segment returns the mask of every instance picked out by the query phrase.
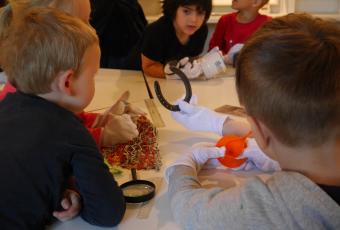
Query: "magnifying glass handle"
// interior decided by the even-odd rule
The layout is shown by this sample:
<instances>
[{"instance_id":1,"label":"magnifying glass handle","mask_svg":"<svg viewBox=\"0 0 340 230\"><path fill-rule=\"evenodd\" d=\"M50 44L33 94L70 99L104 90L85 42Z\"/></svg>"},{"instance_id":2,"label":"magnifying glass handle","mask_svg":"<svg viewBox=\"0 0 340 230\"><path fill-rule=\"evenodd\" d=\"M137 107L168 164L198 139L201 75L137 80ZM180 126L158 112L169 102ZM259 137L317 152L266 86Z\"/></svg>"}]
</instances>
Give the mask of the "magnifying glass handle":
<instances>
[{"instance_id":1,"label":"magnifying glass handle","mask_svg":"<svg viewBox=\"0 0 340 230\"><path fill-rule=\"evenodd\" d=\"M131 168L131 172L132 178L133 180L137 180L136 168Z\"/></svg>"}]
</instances>

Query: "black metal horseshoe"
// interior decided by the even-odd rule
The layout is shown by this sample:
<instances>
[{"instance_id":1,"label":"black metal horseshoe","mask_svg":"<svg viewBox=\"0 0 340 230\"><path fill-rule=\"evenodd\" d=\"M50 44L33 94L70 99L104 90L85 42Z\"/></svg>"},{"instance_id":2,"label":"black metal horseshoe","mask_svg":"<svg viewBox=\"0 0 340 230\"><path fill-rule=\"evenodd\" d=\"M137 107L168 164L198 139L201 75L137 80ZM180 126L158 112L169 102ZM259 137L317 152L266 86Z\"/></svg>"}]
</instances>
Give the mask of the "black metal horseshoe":
<instances>
[{"instance_id":1,"label":"black metal horseshoe","mask_svg":"<svg viewBox=\"0 0 340 230\"><path fill-rule=\"evenodd\" d=\"M180 77L184 84L186 92L186 97L185 95L184 101L188 102L189 103L192 96L192 90L190 82L187 77L181 70L174 66L171 66L170 69L173 73ZM180 109L178 105L173 105L168 102L164 97L161 91L160 86L158 81L155 81L154 84L155 91L158 98L161 104L166 108L171 111L180 111Z\"/></svg>"}]
</instances>

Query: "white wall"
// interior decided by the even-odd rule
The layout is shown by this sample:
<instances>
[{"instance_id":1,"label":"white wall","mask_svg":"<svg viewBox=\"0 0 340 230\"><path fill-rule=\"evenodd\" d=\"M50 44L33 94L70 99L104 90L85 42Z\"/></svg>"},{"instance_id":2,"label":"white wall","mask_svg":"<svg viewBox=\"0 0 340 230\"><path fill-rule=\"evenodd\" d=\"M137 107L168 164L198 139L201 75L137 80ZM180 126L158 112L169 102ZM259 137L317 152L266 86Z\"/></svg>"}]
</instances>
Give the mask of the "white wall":
<instances>
[{"instance_id":1,"label":"white wall","mask_svg":"<svg viewBox=\"0 0 340 230\"><path fill-rule=\"evenodd\" d=\"M332 17L340 19L340 0L269 0L272 4L268 6L264 7L263 12L267 14L271 14L272 16L276 16L293 12L301 12L301 11L328 17ZM160 0L138 0L141 4L145 13L149 17L150 15L153 20L161 14L161 7ZM212 0L216 3L213 8L212 23L215 23L214 16L220 17L220 15L231 11L230 5L231 1L229 0Z\"/></svg>"}]
</instances>

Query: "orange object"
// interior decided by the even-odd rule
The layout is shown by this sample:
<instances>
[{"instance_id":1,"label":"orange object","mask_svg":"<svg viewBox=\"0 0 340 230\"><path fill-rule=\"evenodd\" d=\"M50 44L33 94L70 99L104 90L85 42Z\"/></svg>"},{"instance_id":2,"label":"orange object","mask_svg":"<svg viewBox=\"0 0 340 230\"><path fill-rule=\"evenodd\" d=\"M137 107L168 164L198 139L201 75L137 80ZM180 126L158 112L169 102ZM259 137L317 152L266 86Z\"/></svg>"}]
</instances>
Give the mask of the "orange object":
<instances>
[{"instance_id":1,"label":"orange object","mask_svg":"<svg viewBox=\"0 0 340 230\"><path fill-rule=\"evenodd\" d=\"M251 133L249 133L243 137L232 135L223 136L217 143L216 146L219 147L223 147L223 145L226 149L225 154L225 157L221 157L217 159L221 162L220 163L229 168L238 168L244 164L247 160L249 158L239 158L242 153L247 146L246 141L247 137L251 135Z\"/></svg>"}]
</instances>

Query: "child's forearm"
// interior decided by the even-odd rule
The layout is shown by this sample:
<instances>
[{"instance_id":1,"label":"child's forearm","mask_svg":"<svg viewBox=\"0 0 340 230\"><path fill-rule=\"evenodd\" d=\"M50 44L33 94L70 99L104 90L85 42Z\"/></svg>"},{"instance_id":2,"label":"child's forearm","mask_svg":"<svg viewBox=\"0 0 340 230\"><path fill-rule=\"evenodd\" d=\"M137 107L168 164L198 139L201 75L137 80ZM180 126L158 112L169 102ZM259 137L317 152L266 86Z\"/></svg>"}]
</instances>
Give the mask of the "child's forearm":
<instances>
[{"instance_id":1,"label":"child's forearm","mask_svg":"<svg viewBox=\"0 0 340 230\"><path fill-rule=\"evenodd\" d=\"M151 60L142 54L141 56L142 64L142 68L145 73L149 76L152 77L161 78L165 78L164 67L164 65L159 62Z\"/></svg>"},{"instance_id":2,"label":"child's forearm","mask_svg":"<svg viewBox=\"0 0 340 230\"><path fill-rule=\"evenodd\" d=\"M227 189L216 187L208 189L201 186L194 170L190 167L182 165L178 165L169 178L169 199L171 202L171 208L175 221L184 229L224 229L223 223L231 223L227 226L233 225L233 229L240 225L244 220L241 215L244 210L240 210L240 201L239 188L235 187Z\"/></svg>"},{"instance_id":3,"label":"child's forearm","mask_svg":"<svg viewBox=\"0 0 340 230\"><path fill-rule=\"evenodd\" d=\"M248 122L236 120L237 119L232 119L229 117L227 117L223 125L222 134L223 136L227 135L231 135L244 136L248 134L251 130L250 124Z\"/></svg>"}]
</instances>

